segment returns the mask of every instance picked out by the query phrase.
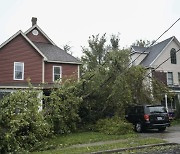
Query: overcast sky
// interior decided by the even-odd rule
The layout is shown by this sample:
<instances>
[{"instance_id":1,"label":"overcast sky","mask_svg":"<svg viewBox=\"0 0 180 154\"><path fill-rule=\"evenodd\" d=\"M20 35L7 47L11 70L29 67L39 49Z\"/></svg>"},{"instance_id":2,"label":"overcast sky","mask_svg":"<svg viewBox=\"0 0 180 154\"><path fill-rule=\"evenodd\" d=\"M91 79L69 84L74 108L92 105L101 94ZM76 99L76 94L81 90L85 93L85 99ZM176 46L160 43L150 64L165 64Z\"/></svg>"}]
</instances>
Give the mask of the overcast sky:
<instances>
[{"instance_id":1,"label":"overcast sky","mask_svg":"<svg viewBox=\"0 0 180 154\"><path fill-rule=\"evenodd\" d=\"M24 32L31 27L31 17L37 17L38 19L37 23L44 32L60 47L66 44L72 46L73 55L80 58L82 54L81 46L87 46L87 41L89 36L93 35L106 33L108 38L111 34L116 34L120 33L120 46L123 47L129 46L138 39L155 40L180 17L180 0L0 0L0 44L17 32L18 30L22 30ZM175 35L180 42L180 20L176 25L159 40L161 41Z\"/></svg>"}]
</instances>

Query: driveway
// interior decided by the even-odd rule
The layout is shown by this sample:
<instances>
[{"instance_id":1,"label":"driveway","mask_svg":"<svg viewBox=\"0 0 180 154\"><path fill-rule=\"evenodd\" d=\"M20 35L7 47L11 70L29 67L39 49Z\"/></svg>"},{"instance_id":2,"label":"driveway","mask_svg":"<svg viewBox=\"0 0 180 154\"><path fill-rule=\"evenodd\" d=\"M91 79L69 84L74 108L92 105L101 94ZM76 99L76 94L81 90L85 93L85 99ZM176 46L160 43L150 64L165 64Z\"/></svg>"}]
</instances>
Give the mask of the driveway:
<instances>
[{"instance_id":1,"label":"driveway","mask_svg":"<svg viewBox=\"0 0 180 154\"><path fill-rule=\"evenodd\" d=\"M180 125L175 126L167 127L166 131L162 132L161 133L156 130L149 130L144 133L139 134L143 137L151 137L160 138L172 143L179 143L180 145Z\"/></svg>"}]
</instances>

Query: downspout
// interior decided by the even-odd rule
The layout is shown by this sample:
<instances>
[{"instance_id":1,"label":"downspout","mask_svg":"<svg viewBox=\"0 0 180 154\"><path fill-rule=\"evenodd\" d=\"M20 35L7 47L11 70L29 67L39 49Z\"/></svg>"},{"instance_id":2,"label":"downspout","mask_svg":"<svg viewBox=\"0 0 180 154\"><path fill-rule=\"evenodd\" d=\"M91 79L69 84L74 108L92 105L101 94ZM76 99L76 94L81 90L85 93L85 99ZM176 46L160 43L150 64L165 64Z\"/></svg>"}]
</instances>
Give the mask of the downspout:
<instances>
[{"instance_id":1,"label":"downspout","mask_svg":"<svg viewBox=\"0 0 180 154\"><path fill-rule=\"evenodd\" d=\"M80 80L80 65L78 65L78 83Z\"/></svg>"},{"instance_id":2,"label":"downspout","mask_svg":"<svg viewBox=\"0 0 180 154\"><path fill-rule=\"evenodd\" d=\"M45 68L44 63L44 59L43 57L42 64L42 83L46 82L45 81L44 79L45 73Z\"/></svg>"}]
</instances>

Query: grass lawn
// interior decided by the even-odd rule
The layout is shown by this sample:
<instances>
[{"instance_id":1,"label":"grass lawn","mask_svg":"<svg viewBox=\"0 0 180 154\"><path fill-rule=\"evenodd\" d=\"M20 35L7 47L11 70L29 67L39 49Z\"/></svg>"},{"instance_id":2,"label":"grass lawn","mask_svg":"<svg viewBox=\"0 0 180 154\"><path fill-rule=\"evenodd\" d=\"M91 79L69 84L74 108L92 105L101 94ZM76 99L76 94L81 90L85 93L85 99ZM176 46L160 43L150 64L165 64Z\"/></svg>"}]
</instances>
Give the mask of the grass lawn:
<instances>
[{"instance_id":1,"label":"grass lawn","mask_svg":"<svg viewBox=\"0 0 180 154\"><path fill-rule=\"evenodd\" d=\"M171 125L175 125L173 126L177 125L180 125L180 119L174 119L176 120L172 120Z\"/></svg>"},{"instance_id":2,"label":"grass lawn","mask_svg":"<svg viewBox=\"0 0 180 154\"><path fill-rule=\"evenodd\" d=\"M61 154L68 153L66 154L85 153L94 152L98 151L114 149L120 148L133 147L143 145L161 143L162 143L166 142L160 139L152 138L139 138L137 134L119 135L106 135L101 133L93 132L84 132L82 133L76 133L62 136L58 136L52 139L47 142L48 147L52 147L52 149L50 150L43 151L37 152L33 152L33 154L51 154L49 153L56 154ZM105 142L102 144L88 144L90 143L94 143L96 142ZM108 142L106 141L111 141L113 140L117 140L114 142ZM83 146L84 145L79 146L79 144L86 144Z\"/></svg>"}]
</instances>

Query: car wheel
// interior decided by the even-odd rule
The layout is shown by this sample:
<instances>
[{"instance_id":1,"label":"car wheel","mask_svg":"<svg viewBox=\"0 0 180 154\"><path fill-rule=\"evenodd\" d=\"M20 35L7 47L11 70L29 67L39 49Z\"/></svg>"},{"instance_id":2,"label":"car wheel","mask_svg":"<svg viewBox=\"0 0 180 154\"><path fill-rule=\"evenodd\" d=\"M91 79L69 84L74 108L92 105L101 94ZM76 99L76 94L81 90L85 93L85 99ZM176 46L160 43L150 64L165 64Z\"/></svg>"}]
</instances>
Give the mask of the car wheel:
<instances>
[{"instance_id":1,"label":"car wheel","mask_svg":"<svg viewBox=\"0 0 180 154\"><path fill-rule=\"evenodd\" d=\"M160 127L162 128L158 128L159 132L162 132L166 130L166 127Z\"/></svg>"},{"instance_id":2,"label":"car wheel","mask_svg":"<svg viewBox=\"0 0 180 154\"><path fill-rule=\"evenodd\" d=\"M143 131L143 128L141 123L139 122L140 123L136 123L135 126L135 131L139 133Z\"/></svg>"}]
</instances>

